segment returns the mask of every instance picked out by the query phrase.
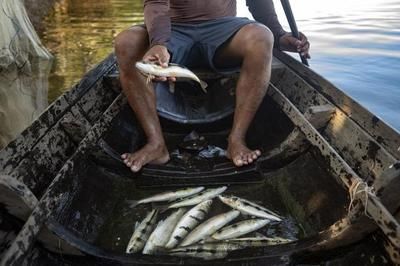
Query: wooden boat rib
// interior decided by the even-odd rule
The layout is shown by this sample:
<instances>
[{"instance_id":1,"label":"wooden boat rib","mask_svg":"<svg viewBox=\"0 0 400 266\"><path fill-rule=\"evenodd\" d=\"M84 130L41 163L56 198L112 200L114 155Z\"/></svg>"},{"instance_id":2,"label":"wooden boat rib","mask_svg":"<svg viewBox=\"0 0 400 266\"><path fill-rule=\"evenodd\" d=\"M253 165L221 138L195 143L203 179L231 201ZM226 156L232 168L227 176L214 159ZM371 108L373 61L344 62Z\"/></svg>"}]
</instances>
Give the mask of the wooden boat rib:
<instances>
[{"instance_id":1,"label":"wooden boat rib","mask_svg":"<svg viewBox=\"0 0 400 266\"><path fill-rule=\"evenodd\" d=\"M137 149L143 140L143 136L123 96L118 93L115 59L112 55L93 70L70 92L59 99L27 130L0 153L0 189L14 195L12 203L4 197L0 198L10 214L27 221L2 259L2 263L15 264L21 261L31 249L36 238L52 250L69 254L86 254L107 261L123 263L205 263L197 260L168 257L127 256L96 240L107 220L114 220L112 210L122 199L113 193L107 193L108 189L120 188L119 181L126 186L140 186L142 190L154 186L200 184L246 184L248 194L261 189L275 187L287 211L306 226L316 231L293 243L270 248L255 249L249 254L234 253L225 260L240 263L244 261L283 264L290 263L291 258L300 252L318 252L352 244L362 239L379 227L386 236L385 244L392 260L399 263L399 223L395 217L399 207L398 194L400 175L400 138L398 133L313 71L280 51L274 51L275 56L271 84L250 131L257 145L261 145L266 151L255 165L238 169L225 161L215 161L208 165L184 167L173 162L163 166L148 166L138 175L131 174L118 160L112 159L112 153L119 154L127 148ZM193 127L210 138L223 139L231 122L226 113L231 99L227 99L223 115L218 116L218 110L206 109L206 115L219 118L199 122L204 113L192 114L167 105L164 113L163 128L171 146ZM204 77L220 87L213 97L220 98L222 93L228 91L234 82L220 81L227 78L203 72ZM102 209L91 210L89 203L103 205ZM79 226L73 225L77 212L81 217ZM96 218L101 218L99 224L90 223ZM55 237L49 238L45 231L54 233ZM175 123L170 120L176 112ZM235 81L236 75L228 78ZM179 120L185 116L191 119Z\"/></svg>"}]
</instances>

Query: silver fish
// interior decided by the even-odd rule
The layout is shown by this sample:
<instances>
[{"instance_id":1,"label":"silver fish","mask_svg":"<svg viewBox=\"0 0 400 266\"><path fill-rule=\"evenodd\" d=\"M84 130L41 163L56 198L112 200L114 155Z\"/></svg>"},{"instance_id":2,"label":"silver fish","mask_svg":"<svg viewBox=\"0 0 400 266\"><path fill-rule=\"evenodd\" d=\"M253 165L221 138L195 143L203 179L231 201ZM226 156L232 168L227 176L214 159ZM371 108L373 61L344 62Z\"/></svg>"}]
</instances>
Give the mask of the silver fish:
<instances>
[{"instance_id":1,"label":"silver fish","mask_svg":"<svg viewBox=\"0 0 400 266\"><path fill-rule=\"evenodd\" d=\"M184 247L173 249L167 254L182 257L192 257L204 259L204 260L221 259L226 257L230 251L237 250L245 247L240 244L233 243L221 242L219 243L210 243L200 244Z\"/></svg>"},{"instance_id":2,"label":"silver fish","mask_svg":"<svg viewBox=\"0 0 400 266\"><path fill-rule=\"evenodd\" d=\"M231 211L217 215L209 219L198 226L191 232L185 238L180 245L182 247L191 245L211 235L224 226L239 216L240 212L236 210Z\"/></svg>"},{"instance_id":3,"label":"silver fish","mask_svg":"<svg viewBox=\"0 0 400 266\"><path fill-rule=\"evenodd\" d=\"M156 228L151 234L143 250L143 254L155 254L159 251L162 251L169 239L178 222L186 212L186 209L180 208L174 212L163 221L158 224Z\"/></svg>"},{"instance_id":4,"label":"silver fish","mask_svg":"<svg viewBox=\"0 0 400 266\"><path fill-rule=\"evenodd\" d=\"M153 202L172 201L180 198L184 198L198 193L205 189L203 188L205 187L196 187L192 188L187 188L175 191L171 191L159 193L155 195L137 201L133 200L127 202L130 203L130 207L132 208L139 204L141 204Z\"/></svg>"},{"instance_id":5,"label":"silver fish","mask_svg":"<svg viewBox=\"0 0 400 266\"><path fill-rule=\"evenodd\" d=\"M220 195L219 198L222 202L231 207L240 211L241 212L245 214L275 221L282 221L282 219L274 213L265 208L261 206L244 199L234 196L224 196Z\"/></svg>"},{"instance_id":6,"label":"silver fish","mask_svg":"<svg viewBox=\"0 0 400 266\"><path fill-rule=\"evenodd\" d=\"M237 238L226 240L226 242L236 244L242 245L245 247L259 247L275 245L280 244L288 243L294 241L289 239L277 237L270 238L268 237L251 237L247 238Z\"/></svg>"},{"instance_id":7,"label":"silver fish","mask_svg":"<svg viewBox=\"0 0 400 266\"><path fill-rule=\"evenodd\" d=\"M193 72L186 68L175 64L171 64L167 67L163 67L159 65L151 63L143 62L136 62L135 66L142 74L147 75L150 79L155 76L160 77L168 77L185 78L193 80L200 84L202 90L206 93L206 88L209 86L205 82L199 79Z\"/></svg>"},{"instance_id":8,"label":"silver fish","mask_svg":"<svg viewBox=\"0 0 400 266\"><path fill-rule=\"evenodd\" d=\"M227 188L228 187L224 186L222 187L214 188L205 190L199 193L198 194L178 202L172 204L167 207L169 208L177 208L194 205L198 204L206 200L211 199L215 197L224 192Z\"/></svg>"},{"instance_id":9,"label":"silver fish","mask_svg":"<svg viewBox=\"0 0 400 266\"><path fill-rule=\"evenodd\" d=\"M130 240L126 249L126 253L136 253L142 250L149 236L153 229L158 215L158 211L156 210L152 210L154 211L149 212L143 221L136 227L134 232Z\"/></svg>"},{"instance_id":10,"label":"silver fish","mask_svg":"<svg viewBox=\"0 0 400 266\"><path fill-rule=\"evenodd\" d=\"M223 228L218 231L212 235L211 234L211 239L218 240L224 240L238 237L257 230L263 227L271 221L267 219L251 219L249 220L245 220L234 224Z\"/></svg>"},{"instance_id":11,"label":"silver fish","mask_svg":"<svg viewBox=\"0 0 400 266\"><path fill-rule=\"evenodd\" d=\"M174 248L184 237L204 219L209 210L213 200L207 200L197 205L188 211L180 220L177 224L172 234L171 235L169 240L165 247L169 249Z\"/></svg>"}]
</instances>

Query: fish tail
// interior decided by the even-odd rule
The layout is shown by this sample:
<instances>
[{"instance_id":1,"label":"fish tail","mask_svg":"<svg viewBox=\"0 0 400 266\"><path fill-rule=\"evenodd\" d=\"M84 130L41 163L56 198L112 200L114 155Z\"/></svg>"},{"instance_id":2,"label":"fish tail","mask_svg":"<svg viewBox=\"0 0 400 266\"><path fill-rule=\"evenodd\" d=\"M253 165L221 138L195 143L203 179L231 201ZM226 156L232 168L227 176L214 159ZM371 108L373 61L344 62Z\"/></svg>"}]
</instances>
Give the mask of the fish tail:
<instances>
[{"instance_id":1,"label":"fish tail","mask_svg":"<svg viewBox=\"0 0 400 266\"><path fill-rule=\"evenodd\" d=\"M207 93L206 87L207 89L208 85L205 81L199 80L200 85L202 90L203 90L204 93Z\"/></svg>"},{"instance_id":2,"label":"fish tail","mask_svg":"<svg viewBox=\"0 0 400 266\"><path fill-rule=\"evenodd\" d=\"M130 208L133 208L140 204L139 201L135 200L127 200L126 202L128 203Z\"/></svg>"}]
</instances>

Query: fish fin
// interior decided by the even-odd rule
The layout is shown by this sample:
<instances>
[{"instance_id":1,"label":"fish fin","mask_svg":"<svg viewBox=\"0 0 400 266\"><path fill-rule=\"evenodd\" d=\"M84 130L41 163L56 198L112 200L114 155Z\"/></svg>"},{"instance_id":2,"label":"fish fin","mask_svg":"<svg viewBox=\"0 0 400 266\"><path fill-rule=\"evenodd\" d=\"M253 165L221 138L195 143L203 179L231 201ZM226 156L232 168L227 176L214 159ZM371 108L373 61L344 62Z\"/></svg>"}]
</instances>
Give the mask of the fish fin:
<instances>
[{"instance_id":1,"label":"fish fin","mask_svg":"<svg viewBox=\"0 0 400 266\"><path fill-rule=\"evenodd\" d=\"M169 209L169 205L163 204L165 205L153 206L154 210L155 208L159 213L163 213Z\"/></svg>"},{"instance_id":2,"label":"fish fin","mask_svg":"<svg viewBox=\"0 0 400 266\"><path fill-rule=\"evenodd\" d=\"M137 227L141 224L137 221L136 221L134 226L135 232L137 228Z\"/></svg>"},{"instance_id":3,"label":"fish fin","mask_svg":"<svg viewBox=\"0 0 400 266\"><path fill-rule=\"evenodd\" d=\"M127 200L126 202L128 203L130 208L133 208L137 206L138 204L139 206L139 201L135 200Z\"/></svg>"},{"instance_id":4,"label":"fish fin","mask_svg":"<svg viewBox=\"0 0 400 266\"><path fill-rule=\"evenodd\" d=\"M209 243L219 241L217 240L211 236L209 236L207 237L202 239L200 243Z\"/></svg>"},{"instance_id":5,"label":"fish fin","mask_svg":"<svg viewBox=\"0 0 400 266\"><path fill-rule=\"evenodd\" d=\"M152 81L152 79L156 76L150 75L148 75L146 80L146 84L150 84Z\"/></svg>"},{"instance_id":6,"label":"fish fin","mask_svg":"<svg viewBox=\"0 0 400 266\"><path fill-rule=\"evenodd\" d=\"M169 81L169 90L173 95L175 91L175 82Z\"/></svg>"},{"instance_id":7,"label":"fish fin","mask_svg":"<svg viewBox=\"0 0 400 266\"><path fill-rule=\"evenodd\" d=\"M207 89L208 85L205 81L200 80L199 82L202 90L203 90L204 93L207 93L206 87Z\"/></svg>"},{"instance_id":8,"label":"fish fin","mask_svg":"<svg viewBox=\"0 0 400 266\"><path fill-rule=\"evenodd\" d=\"M268 238L266 236L258 232L255 232L255 236L259 238L264 238L262 239Z\"/></svg>"}]
</instances>

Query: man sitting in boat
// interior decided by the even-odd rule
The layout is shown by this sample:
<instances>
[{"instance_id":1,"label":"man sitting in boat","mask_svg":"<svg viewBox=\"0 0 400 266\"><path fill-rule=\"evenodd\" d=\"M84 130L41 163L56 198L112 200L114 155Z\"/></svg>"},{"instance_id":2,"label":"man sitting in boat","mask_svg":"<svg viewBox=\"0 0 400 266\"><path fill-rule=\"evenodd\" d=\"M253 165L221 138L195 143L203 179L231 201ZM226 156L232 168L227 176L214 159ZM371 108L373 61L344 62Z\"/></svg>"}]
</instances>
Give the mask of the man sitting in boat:
<instances>
[{"instance_id":1,"label":"man sitting in boat","mask_svg":"<svg viewBox=\"0 0 400 266\"><path fill-rule=\"evenodd\" d=\"M261 154L260 149L252 150L248 148L245 139L248 128L266 92L270 78L273 45L284 50L302 53L305 57L309 59L309 43L304 35L300 33L300 40L294 38L291 34L284 31L277 18L272 0L248 0L247 4L253 16L255 21L244 18L236 17L236 0L144 0L144 7L145 26L135 26L119 34L115 41L115 49L120 71L120 78L123 90L147 137L147 144L136 152L123 154L122 157L125 163L132 171L137 172L147 163L158 164L165 164L169 159L169 154L165 143L156 109L155 91L146 84L146 80L134 66L134 62L141 61L155 62L167 68L169 62L183 65L190 68L194 66L206 66L219 73L226 73L235 72L240 68L240 76L236 89L236 103L232 128L228 138L227 156L237 167L253 163ZM175 80L175 78L155 77L157 81Z\"/></svg>"}]
</instances>

